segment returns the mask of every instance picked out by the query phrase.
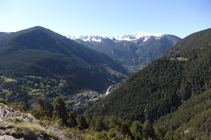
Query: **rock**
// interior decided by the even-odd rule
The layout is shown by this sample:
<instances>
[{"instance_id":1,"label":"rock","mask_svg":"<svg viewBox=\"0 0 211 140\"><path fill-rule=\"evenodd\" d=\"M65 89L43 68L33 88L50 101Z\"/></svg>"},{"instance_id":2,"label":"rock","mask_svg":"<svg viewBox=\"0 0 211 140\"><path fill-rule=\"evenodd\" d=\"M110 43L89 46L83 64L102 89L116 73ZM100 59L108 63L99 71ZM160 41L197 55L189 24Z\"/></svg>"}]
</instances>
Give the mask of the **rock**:
<instances>
[{"instance_id":1,"label":"rock","mask_svg":"<svg viewBox=\"0 0 211 140\"><path fill-rule=\"evenodd\" d=\"M20 112L16 112L15 115L16 116L21 116L21 113Z\"/></svg>"},{"instance_id":2,"label":"rock","mask_svg":"<svg viewBox=\"0 0 211 140\"><path fill-rule=\"evenodd\" d=\"M0 117L0 123L4 122L3 121L2 117L1 119Z\"/></svg>"},{"instance_id":3,"label":"rock","mask_svg":"<svg viewBox=\"0 0 211 140\"><path fill-rule=\"evenodd\" d=\"M22 139L17 139L12 136L6 135L2 135L4 136L0 136L0 140L20 140Z\"/></svg>"},{"instance_id":4,"label":"rock","mask_svg":"<svg viewBox=\"0 0 211 140\"><path fill-rule=\"evenodd\" d=\"M25 114L27 115L27 117L33 120L36 120L36 118L32 115L29 113Z\"/></svg>"},{"instance_id":5,"label":"rock","mask_svg":"<svg viewBox=\"0 0 211 140\"><path fill-rule=\"evenodd\" d=\"M17 135L12 135L14 131L14 134L16 134L16 129L14 128L19 128L12 124L15 124L20 123L24 121L24 123L30 123L30 125L28 127L31 125L32 126L37 126L33 124L34 120L36 120L36 118L32 115L29 113L23 113L19 111L9 107L6 105L2 105L0 102L0 124L2 123L4 124L3 127L0 128L0 140L25 140L23 139L29 140L28 136L29 138L33 137L33 139L38 140L53 140L53 138L49 138L42 135L34 134L37 132L26 132L26 136L20 136L24 138L19 139L14 138L16 137L12 137ZM25 129L28 130L29 128Z\"/></svg>"},{"instance_id":6,"label":"rock","mask_svg":"<svg viewBox=\"0 0 211 140\"><path fill-rule=\"evenodd\" d=\"M19 111L15 111L11 108L9 108L9 107L5 105L4 108L1 106L0 107L0 121L1 123L4 119L5 118L13 118L17 116L18 116L24 119L24 121L28 121L27 122L31 120L35 120L35 117L29 113L26 114Z\"/></svg>"}]
</instances>

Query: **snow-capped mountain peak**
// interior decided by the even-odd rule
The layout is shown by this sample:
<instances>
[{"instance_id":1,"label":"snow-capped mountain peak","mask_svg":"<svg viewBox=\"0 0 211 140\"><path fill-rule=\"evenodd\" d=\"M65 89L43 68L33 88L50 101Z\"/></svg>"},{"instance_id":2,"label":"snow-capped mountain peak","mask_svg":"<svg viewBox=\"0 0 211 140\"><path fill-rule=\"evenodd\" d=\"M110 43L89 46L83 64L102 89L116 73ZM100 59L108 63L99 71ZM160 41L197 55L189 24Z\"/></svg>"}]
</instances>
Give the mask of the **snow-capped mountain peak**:
<instances>
[{"instance_id":1,"label":"snow-capped mountain peak","mask_svg":"<svg viewBox=\"0 0 211 140\"><path fill-rule=\"evenodd\" d=\"M142 38L143 38L145 42L147 40L151 37L156 37L154 38L158 39L162 36L164 35L162 34L155 34L149 33L139 32L141 33L137 33L130 35L124 35L115 37L115 39L121 41L121 40L130 41L134 41L139 39Z\"/></svg>"},{"instance_id":2,"label":"snow-capped mountain peak","mask_svg":"<svg viewBox=\"0 0 211 140\"><path fill-rule=\"evenodd\" d=\"M101 42L102 39L107 39L105 38L113 39L113 37L108 36L104 36L90 35L82 35L76 36L68 35L67 38L74 40L80 39L81 40L86 41L90 41Z\"/></svg>"},{"instance_id":3,"label":"snow-capped mountain peak","mask_svg":"<svg viewBox=\"0 0 211 140\"><path fill-rule=\"evenodd\" d=\"M130 35L123 35L114 37L106 36L89 35L82 35L76 36L68 35L67 38L74 40L80 39L81 40L86 41L90 41L101 42L103 38L104 39L109 39L119 41L135 41L141 38L142 38L144 42L150 38L151 37L156 37L154 38L159 39L165 34L154 34L150 33L140 32L141 33L137 33Z\"/></svg>"}]
</instances>

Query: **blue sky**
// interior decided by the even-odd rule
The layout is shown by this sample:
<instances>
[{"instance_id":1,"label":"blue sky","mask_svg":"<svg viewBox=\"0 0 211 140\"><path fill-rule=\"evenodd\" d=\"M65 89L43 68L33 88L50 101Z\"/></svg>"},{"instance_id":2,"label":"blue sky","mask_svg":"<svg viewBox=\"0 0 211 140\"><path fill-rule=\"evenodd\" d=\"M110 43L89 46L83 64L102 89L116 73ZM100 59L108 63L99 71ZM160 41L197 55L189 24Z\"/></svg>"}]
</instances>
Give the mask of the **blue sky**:
<instances>
[{"instance_id":1,"label":"blue sky","mask_svg":"<svg viewBox=\"0 0 211 140\"><path fill-rule=\"evenodd\" d=\"M140 32L157 33L164 34L162 33L172 34L183 38L192 33L209 28L211 28L211 0L0 0L0 32L8 32L20 30L39 25L52 30L63 35L106 35L111 36L126 35Z\"/></svg>"}]
</instances>

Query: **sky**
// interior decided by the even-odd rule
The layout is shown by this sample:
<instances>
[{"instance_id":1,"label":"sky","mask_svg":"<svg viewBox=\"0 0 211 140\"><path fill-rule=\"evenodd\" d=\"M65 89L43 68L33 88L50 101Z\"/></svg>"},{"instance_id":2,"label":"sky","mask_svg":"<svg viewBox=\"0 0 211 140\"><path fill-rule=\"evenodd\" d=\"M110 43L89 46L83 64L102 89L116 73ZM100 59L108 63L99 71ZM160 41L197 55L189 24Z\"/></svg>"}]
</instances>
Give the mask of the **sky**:
<instances>
[{"instance_id":1,"label":"sky","mask_svg":"<svg viewBox=\"0 0 211 140\"><path fill-rule=\"evenodd\" d=\"M164 34L171 34L183 38L193 33L206 29L211 28L211 0L0 0L0 32L10 32L17 31L36 26L41 26L52 30L60 34L65 35L104 35L111 36L128 35L141 32Z\"/></svg>"}]
</instances>

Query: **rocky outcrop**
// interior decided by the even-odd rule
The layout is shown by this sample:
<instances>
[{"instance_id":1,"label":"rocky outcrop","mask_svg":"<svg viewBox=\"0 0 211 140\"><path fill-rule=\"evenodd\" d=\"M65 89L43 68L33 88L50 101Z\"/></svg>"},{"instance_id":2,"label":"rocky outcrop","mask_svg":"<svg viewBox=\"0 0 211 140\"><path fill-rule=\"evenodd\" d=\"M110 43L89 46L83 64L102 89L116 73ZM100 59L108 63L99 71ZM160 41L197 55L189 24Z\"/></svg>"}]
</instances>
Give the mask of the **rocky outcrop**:
<instances>
[{"instance_id":1,"label":"rocky outcrop","mask_svg":"<svg viewBox=\"0 0 211 140\"><path fill-rule=\"evenodd\" d=\"M35 117L28 113L23 113L17 110L15 110L12 108L11 108L4 104L0 103L0 123L7 122L11 122L9 121L15 117L18 117L22 119L22 121L28 122L36 119L35 118Z\"/></svg>"},{"instance_id":2,"label":"rocky outcrop","mask_svg":"<svg viewBox=\"0 0 211 140\"><path fill-rule=\"evenodd\" d=\"M44 127L40 126L38 122L34 116L29 113L24 113L14 109L6 105L7 104L0 103L0 140L52 140L54 139L50 138L47 136L49 131ZM39 130L39 134L35 134L38 132Z\"/></svg>"},{"instance_id":3,"label":"rocky outcrop","mask_svg":"<svg viewBox=\"0 0 211 140\"><path fill-rule=\"evenodd\" d=\"M59 122L52 125L41 126L40 124L40 120L37 120L34 116L29 113L24 113L19 110L16 110L12 108L7 105L0 102L0 140L52 140L56 139L67 140L72 138L67 138L60 128L59 127Z\"/></svg>"},{"instance_id":4,"label":"rocky outcrop","mask_svg":"<svg viewBox=\"0 0 211 140\"><path fill-rule=\"evenodd\" d=\"M6 135L2 135L4 136L0 136L0 140L20 140L22 139L17 139L12 136Z\"/></svg>"}]
</instances>

